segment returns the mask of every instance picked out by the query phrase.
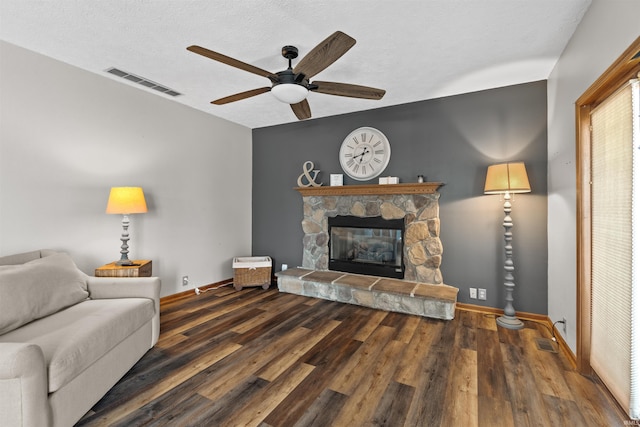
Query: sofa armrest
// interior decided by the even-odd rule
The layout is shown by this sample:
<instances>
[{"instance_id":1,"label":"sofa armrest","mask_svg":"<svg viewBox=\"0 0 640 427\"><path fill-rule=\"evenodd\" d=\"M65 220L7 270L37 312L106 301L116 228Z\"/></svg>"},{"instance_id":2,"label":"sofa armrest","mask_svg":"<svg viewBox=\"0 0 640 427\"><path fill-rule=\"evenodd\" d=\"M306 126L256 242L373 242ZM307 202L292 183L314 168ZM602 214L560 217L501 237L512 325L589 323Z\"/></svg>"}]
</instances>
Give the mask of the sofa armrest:
<instances>
[{"instance_id":1,"label":"sofa armrest","mask_svg":"<svg viewBox=\"0 0 640 427\"><path fill-rule=\"evenodd\" d=\"M26 427L49 426L49 418L47 374L43 352L38 345L24 343L0 343L0 418L2 425L13 425Z\"/></svg>"},{"instance_id":2,"label":"sofa armrest","mask_svg":"<svg viewBox=\"0 0 640 427\"><path fill-rule=\"evenodd\" d=\"M160 287L160 279L156 277L122 278L100 277L87 276L88 289L91 299L135 298L147 298L159 301Z\"/></svg>"},{"instance_id":3,"label":"sofa armrest","mask_svg":"<svg viewBox=\"0 0 640 427\"><path fill-rule=\"evenodd\" d=\"M157 277L121 278L99 277L87 276L88 291L91 299L141 298L147 298L154 301L155 314L153 322L151 348L158 340L160 329L159 315L160 311L159 305L161 280Z\"/></svg>"}]
</instances>

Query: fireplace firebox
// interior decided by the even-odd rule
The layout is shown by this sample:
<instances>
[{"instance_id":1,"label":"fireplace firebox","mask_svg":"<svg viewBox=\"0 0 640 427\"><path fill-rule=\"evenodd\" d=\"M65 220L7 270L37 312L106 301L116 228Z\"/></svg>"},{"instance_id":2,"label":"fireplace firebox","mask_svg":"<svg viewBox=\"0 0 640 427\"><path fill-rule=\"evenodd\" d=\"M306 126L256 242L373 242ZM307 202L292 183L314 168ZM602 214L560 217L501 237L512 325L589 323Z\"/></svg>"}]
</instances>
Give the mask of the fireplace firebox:
<instances>
[{"instance_id":1,"label":"fireplace firebox","mask_svg":"<svg viewBox=\"0 0 640 427\"><path fill-rule=\"evenodd\" d=\"M405 226L404 219L394 219L388 220L381 217L334 216L328 218L329 234L329 270L394 278L404 278L403 246Z\"/></svg>"}]
</instances>

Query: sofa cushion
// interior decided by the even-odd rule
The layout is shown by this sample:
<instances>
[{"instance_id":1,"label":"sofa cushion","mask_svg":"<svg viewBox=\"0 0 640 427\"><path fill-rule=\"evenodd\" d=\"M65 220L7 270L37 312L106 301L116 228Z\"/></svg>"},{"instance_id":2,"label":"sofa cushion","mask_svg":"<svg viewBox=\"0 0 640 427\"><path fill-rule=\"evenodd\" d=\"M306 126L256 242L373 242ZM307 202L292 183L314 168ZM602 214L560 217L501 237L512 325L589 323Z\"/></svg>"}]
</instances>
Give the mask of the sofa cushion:
<instances>
[{"instance_id":1,"label":"sofa cushion","mask_svg":"<svg viewBox=\"0 0 640 427\"><path fill-rule=\"evenodd\" d=\"M28 342L41 346L48 369L48 391L52 393L61 388L129 336L153 318L155 310L153 301L145 298L123 298L121 299L87 300L44 318L35 321L0 337L0 342Z\"/></svg>"},{"instance_id":2,"label":"sofa cushion","mask_svg":"<svg viewBox=\"0 0 640 427\"><path fill-rule=\"evenodd\" d=\"M13 330L32 321L51 314L84 300L88 297L86 277L76 266L70 257L63 253L57 253L17 265L0 265L0 334Z\"/></svg>"},{"instance_id":3,"label":"sofa cushion","mask_svg":"<svg viewBox=\"0 0 640 427\"><path fill-rule=\"evenodd\" d=\"M8 265L23 264L30 261L41 258L42 256L40 249L35 251L33 251L22 253L10 255L0 257L0 265Z\"/></svg>"}]
</instances>

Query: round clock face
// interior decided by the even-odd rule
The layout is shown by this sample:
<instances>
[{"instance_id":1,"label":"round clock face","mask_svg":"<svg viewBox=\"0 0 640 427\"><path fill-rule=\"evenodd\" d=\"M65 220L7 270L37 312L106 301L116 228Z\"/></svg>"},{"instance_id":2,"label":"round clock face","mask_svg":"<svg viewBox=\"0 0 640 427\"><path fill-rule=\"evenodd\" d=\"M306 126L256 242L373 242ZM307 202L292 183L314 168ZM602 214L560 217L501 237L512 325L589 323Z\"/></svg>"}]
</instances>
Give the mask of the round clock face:
<instances>
[{"instance_id":1,"label":"round clock face","mask_svg":"<svg viewBox=\"0 0 640 427\"><path fill-rule=\"evenodd\" d=\"M369 127L361 127L353 131L344 139L339 152L339 161L344 172L351 178L362 181L368 180L379 176L387 166L390 159L391 151L389 142L385 135L377 129Z\"/></svg>"}]
</instances>

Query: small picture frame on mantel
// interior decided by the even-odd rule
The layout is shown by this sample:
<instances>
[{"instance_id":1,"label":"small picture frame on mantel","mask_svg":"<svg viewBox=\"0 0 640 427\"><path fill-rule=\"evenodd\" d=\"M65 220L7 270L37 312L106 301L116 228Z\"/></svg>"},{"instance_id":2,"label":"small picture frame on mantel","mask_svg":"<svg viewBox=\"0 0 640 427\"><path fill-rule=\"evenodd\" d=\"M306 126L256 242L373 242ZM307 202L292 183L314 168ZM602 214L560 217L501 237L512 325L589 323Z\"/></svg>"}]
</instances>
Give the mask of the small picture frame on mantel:
<instances>
[{"instance_id":1,"label":"small picture frame on mantel","mask_svg":"<svg viewBox=\"0 0 640 427\"><path fill-rule=\"evenodd\" d=\"M379 185L395 184L399 184L399 177L394 177L388 176L386 177L379 177Z\"/></svg>"},{"instance_id":2,"label":"small picture frame on mantel","mask_svg":"<svg viewBox=\"0 0 640 427\"><path fill-rule=\"evenodd\" d=\"M330 186L343 186L343 174L330 174Z\"/></svg>"}]
</instances>

